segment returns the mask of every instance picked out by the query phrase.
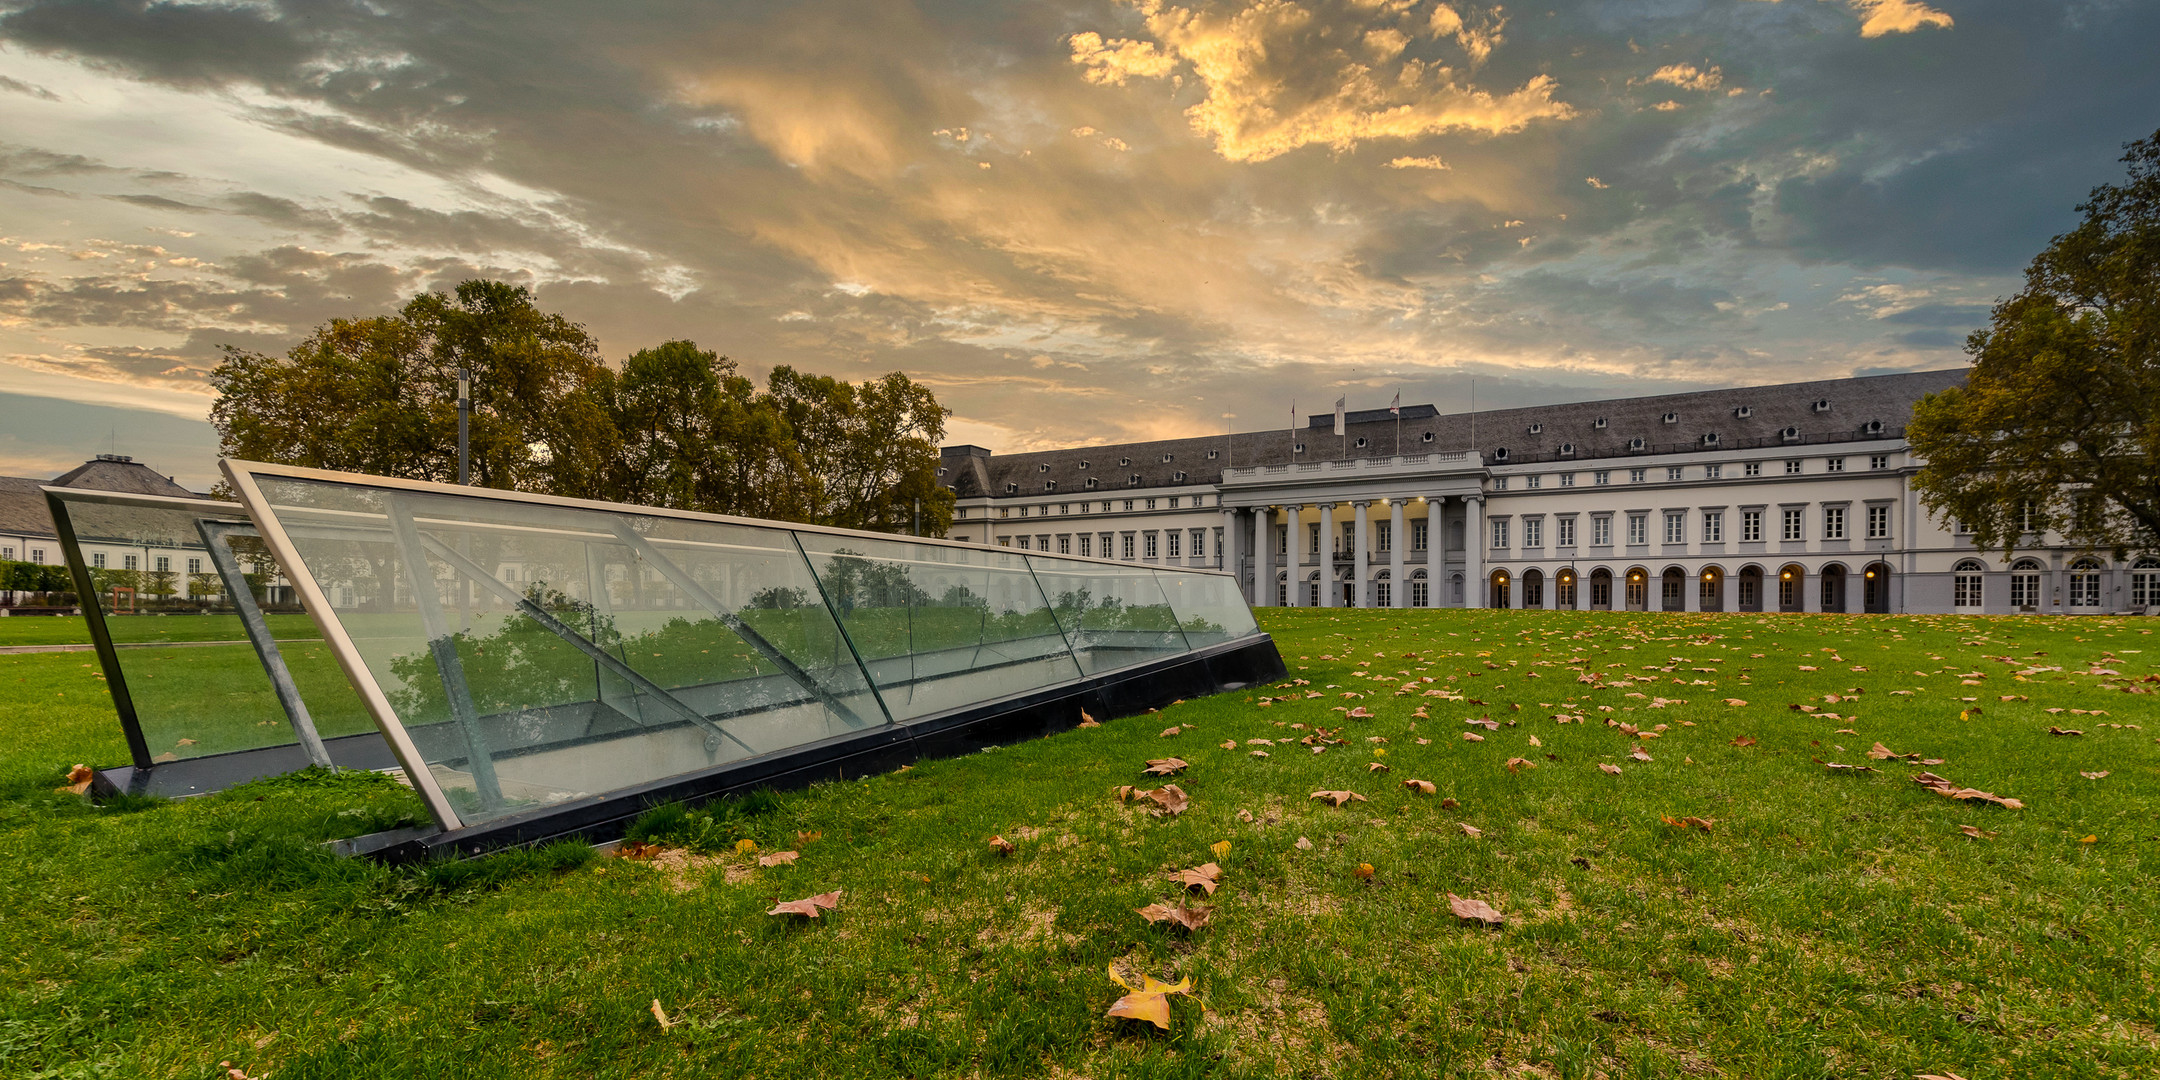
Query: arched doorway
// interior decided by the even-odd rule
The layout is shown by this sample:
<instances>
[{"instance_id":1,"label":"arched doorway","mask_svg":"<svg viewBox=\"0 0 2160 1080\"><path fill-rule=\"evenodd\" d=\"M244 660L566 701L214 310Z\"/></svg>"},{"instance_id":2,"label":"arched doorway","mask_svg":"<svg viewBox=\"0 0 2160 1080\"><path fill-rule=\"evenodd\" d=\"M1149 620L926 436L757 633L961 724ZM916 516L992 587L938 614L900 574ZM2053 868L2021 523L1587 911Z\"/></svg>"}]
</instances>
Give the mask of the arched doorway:
<instances>
[{"instance_id":1,"label":"arched doorway","mask_svg":"<svg viewBox=\"0 0 2160 1080\"><path fill-rule=\"evenodd\" d=\"M1373 593L1375 607L1386 608L1393 606L1393 584L1390 570L1381 570L1374 575Z\"/></svg>"},{"instance_id":2,"label":"arched doorway","mask_svg":"<svg viewBox=\"0 0 2160 1080\"><path fill-rule=\"evenodd\" d=\"M1863 609L1864 613L1885 614L1891 610L1890 599L1890 568L1886 563L1878 562L1868 565L1863 571Z\"/></svg>"},{"instance_id":3,"label":"arched doorway","mask_svg":"<svg viewBox=\"0 0 2160 1080\"><path fill-rule=\"evenodd\" d=\"M1668 612L1684 611L1684 592L1687 582L1687 573L1679 567L1667 567L1660 576L1660 587L1659 602L1660 610Z\"/></svg>"},{"instance_id":4,"label":"arched doorway","mask_svg":"<svg viewBox=\"0 0 2160 1080\"><path fill-rule=\"evenodd\" d=\"M1521 606L1526 609L1542 608L1544 604L1545 577L1541 570L1533 568L1524 572L1521 577Z\"/></svg>"},{"instance_id":5,"label":"arched doorway","mask_svg":"<svg viewBox=\"0 0 2160 1080\"><path fill-rule=\"evenodd\" d=\"M1591 610L1611 610L1613 606L1613 577L1610 570L1601 567L1593 570L1590 576L1590 589L1589 606Z\"/></svg>"},{"instance_id":6,"label":"arched doorway","mask_svg":"<svg viewBox=\"0 0 2160 1080\"><path fill-rule=\"evenodd\" d=\"M1560 610L1576 610L1578 605L1578 584L1575 571L1571 568L1558 571L1555 576L1555 609Z\"/></svg>"},{"instance_id":7,"label":"arched doorway","mask_svg":"<svg viewBox=\"0 0 2160 1080\"><path fill-rule=\"evenodd\" d=\"M1304 603L1306 607L1319 607L1321 601L1322 575L1319 570L1314 570L1308 574L1305 587L1306 597Z\"/></svg>"},{"instance_id":8,"label":"arched doorway","mask_svg":"<svg viewBox=\"0 0 2160 1080\"><path fill-rule=\"evenodd\" d=\"M2013 607L2020 611L2037 611L2041 605L2041 579L2042 565L2036 560L2027 558L2018 560L2011 568L2010 579L2010 600Z\"/></svg>"},{"instance_id":9,"label":"arched doorway","mask_svg":"<svg viewBox=\"0 0 2160 1080\"><path fill-rule=\"evenodd\" d=\"M1465 575L1457 571L1449 576L1450 606L1460 607L1464 605L1465 597Z\"/></svg>"},{"instance_id":10,"label":"arched doorway","mask_svg":"<svg viewBox=\"0 0 2160 1080\"><path fill-rule=\"evenodd\" d=\"M1422 608L1431 606L1430 599L1430 583L1427 571L1419 568L1411 573L1411 590L1410 599L1412 607Z\"/></svg>"},{"instance_id":11,"label":"arched doorway","mask_svg":"<svg viewBox=\"0 0 2160 1080\"><path fill-rule=\"evenodd\" d=\"M1833 563L1823 568L1820 574L1820 589L1821 611L1826 612L1843 613L1846 609L1846 570L1842 565Z\"/></svg>"},{"instance_id":12,"label":"arched doorway","mask_svg":"<svg viewBox=\"0 0 2160 1080\"><path fill-rule=\"evenodd\" d=\"M2091 557L2081 557L2070 564L2068 578L2068 607L2090 612L2099 609L2106 594L2102 584L2104 570L2099 560Z\"/></svg>"},{"instance_id":13,"label":"arched doorway","mask_svg":"<svg viewBox=\"0 0 2160 1080\"><path fill-rule=\"evenodd\" d=\"M2132 566L2130 577L2131 601L2133 607L2142 608L2160 606L2160 558L2147 556L2139 558Z\"/></svg>"},{"instance_id":14,"label":"arched doorway","mask_svg":"<svg viewBox=\"0 0 2160 1080\"><path fill-rule=\"evenodd\" d=\"M1345 608L1354 608L1358 606L1357 588L1358 584L1354 576L1354 568L1346 568L1340 573L1339 582L1339 594L1338 605Z\"/></svg>"},{"instance_id":15,"label":"arched doorway","mask_svg":"<svg viewBox=\"0 0 2160 1080\"><path fill-rule=\"evenodd\" d=\"M1275 606L1282 607L1290 606L1288 570L1277 573Z\"/></svg>"},{"instance_id":16,"label":"arched doorway","mask_svg":"<svg viewBox=\"0 0 2160 1080\"><path fill-rule=\"evenodd\" d=\"M1743 612L1760 612L1764 610L1763 571L1761 567L1754 565L1742 567L1737 576L1736 610Z\"/></svg>"},{"instance_id":17,"label":"arched doorway","mask_svg":"<svg viewBox=\"0 0 2160 1080\"><path fill-rule=\"evenodd\" d=\"M1964 559L1953 567L1953 609L1962 612L1976 612L1984 608L1984 563L1975 559Z\"/></svg>"},{"instance_id":18,"label":"arched doorway","mask_svg":"<svg viewBox=\"0 0 2160 1080\"><path fill-rule=\"evenodd\" d=\"M1628 571L1625 578L1625 609L1631 611L1648 611L1649 576L1646 570L1636 566Z\"/></svg>"},{"instance_id":19,"label":"arched doorway","mask_svg":"<svg viewBox=\"0 0 2160 1080\"><path fill-rule=\"evenodd\" d=\"M1788 564L1780 570L1778 580L1778 599L1777 610L1781 612L1799 612L1803 610L1803 595L1802 590L1805 586L1805 569L1797 564Z\"/></svg>"},{"instance_id":20,"label":"arched doorway","mask_svg":"<svg viewBox=\"0 0 2160 1080\"><path fill-rule=\"evenodd\" d=\"M1721 568L1713 566L1703 568L1699 575L1699 609L1708 612L1724 611L1724 573Z\"/></svg>"},{"instance_id":21,"label":"arched doorway","mask_svg":"<svg viewBox=\"0 0 2160 1080\"><path fill-rule=\"evenodd\" d=\"M1490 607L1497 609L1507 609L1511 607L1510 594L1510 576L1504 569L1493 573L1490 579Z\"/></svg>"}]
</instances>

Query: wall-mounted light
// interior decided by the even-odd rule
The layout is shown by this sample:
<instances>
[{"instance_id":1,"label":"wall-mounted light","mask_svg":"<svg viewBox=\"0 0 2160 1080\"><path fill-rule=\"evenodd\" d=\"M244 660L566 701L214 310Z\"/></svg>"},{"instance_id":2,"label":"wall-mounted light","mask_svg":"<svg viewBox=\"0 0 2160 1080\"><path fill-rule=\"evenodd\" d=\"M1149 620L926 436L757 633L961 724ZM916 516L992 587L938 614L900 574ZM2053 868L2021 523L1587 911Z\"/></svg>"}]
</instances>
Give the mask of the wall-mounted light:
<instances>
[{"instance_id":1,"label":"wall-mounted light","mask_svg":"<svg viewBox=\"0 0 2160 1080\"><path fill-rule=\"evenodd\" d=\"M1782 573L1781 577L1786 580L1790 580L1793 576L1789 570Z\"/></svg>"},{"instance_id":2,"label":"wall-mounted light","mask_svg":"<svg viewBox=\"0 0 2160 1080\"><path fill-rule=\"evenodd\" d=\"M1864 576L1869 579L1873 579L1877 574L1874 570L1871 569L1866 571Z\"/></svg>"}]
</instances>

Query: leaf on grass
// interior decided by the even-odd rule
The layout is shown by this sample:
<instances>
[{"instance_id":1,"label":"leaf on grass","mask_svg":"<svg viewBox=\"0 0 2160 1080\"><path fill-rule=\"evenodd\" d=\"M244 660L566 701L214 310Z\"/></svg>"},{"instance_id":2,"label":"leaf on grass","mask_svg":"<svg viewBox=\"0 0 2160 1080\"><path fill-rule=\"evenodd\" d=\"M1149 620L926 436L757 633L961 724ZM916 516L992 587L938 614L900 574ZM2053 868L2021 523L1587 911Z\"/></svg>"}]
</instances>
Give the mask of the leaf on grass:
<instances>
[{"instance_id":1,"label":"leaf on grass","mask_svg":"<svg viewBox=\"0 0 2160 1080\"><path fill-rule=\"evenodd\" d=\"M1454 809L1459 808L1460 804L1455 798L1452 797L1442 798L1439 805L1444 809Z\"/></svg>"},{"instance_id":2,"label":"leaf on grass","mask_svg":"<svg viewBox=\"0 0 2160 1080\"><path fill-rule=\"evenodd\" d=\"M1154 812L1157 816L1174 816L1182 813L1189 805L1189 799L1185 792L1175 784L1171 784L1135 797L1145 797L1159 806Z\"/></svg>"},{"instance_id":3,"label":"leaf on grass","mask_svg":"<svg viewBox=\"0 0 2160 1080\"><path fill-rule=\"evenodd\" d=\"M1162 759L1149 759L1145 771L1147 775L1167 776L1174 775L1188 767L1188 763L1179 758L1170 757Z\"/></svg>"},{"instance_id":4,"label":"leaf on grass","mask_svg":"<svg viewBox=\"0 0 2160 1080\"><path fill-rule=\"evenodd\" d=\"M1731 745L1738 747L1749 747L1758 745L1758 740L1747 736L1740 736L1732 740Z\"/></svg>"},{"instance_id":5,"label":"leaf on grass","mask_svg":"<svg viewBox=\"0 0 2160 1080\"><path fill-rule=\"evenodd\" d=\"M1484 736L1471 732L1465 732L1461 734L1462 741L1480 742L1484 741Z\"/></svg>"},{"instance_id":6,"label":"leaf on grass","mask_svg":"<svg viewBox=\"0 0 2160 1080\"><path fill-rule=\"evenodd\" d=\"M1372 864L1368 863L1360 863L1353 871L1354 875L1362 881L1370 881L1374 875L1375 870Z\"/></svg>"},{"instance_id":7,"label":"leaf on grass","mask_svg":"<svg viewBox=\"0 0 2160 1080\"><path fill-rule=\"evenodd\" d=\"M1952 1073L1946 1074L1916 1074L1915 1080L1966 1080L1966 1078L1958 1074Z\"/></svg>"},{"instance_id":8,"label":"leaf on grass","mask_svg":"<svg viewBox=\"0 0 2160 1080\"><path fill-rule=\"evenodd\" d=\"M1536 763L1522 757L1513 757L1504 762L1504 767L1511 772L1517 772L1527 769L1532 769L1536 768Z\"/></svg>"},{"instance_id":9,"label":"leaf on grass","mask_svg":"<svg viewBox=\"0 0 2160 1080\"><path fill-rule=\"evenodd\" d=\"M735 854L742 855L752 853L757 849L757 845L754 839L748 838L743 838L737 842L734 848Z\"/></svg>"},{"instance_id":10,"label":"leaf on grass","mask_svg":"<svg viewBox=\"0 0 2160 1080\"><path fill-rule=\"evenodd\" d=\"M1302 836L1297 839L1294 845L1298 850L1311 850L1314 846L1308 838Z\"/></svg>"},{"instance_id":11,"label":"leaf on grass","mask_svg":"<svg viewBox=\"0 0 2160 1080\"><path fill-rule=\"evenodd\" d=\"M1212 908L1177 906L1156 903L1135 910L1150 923L1171 922L1190 932L1206 927L1212 915Z\"/></svg>"},{"instance_id":12,"label":"leaf on grass","mask_svg":"<svg viewBox=\"0 0 2160 1080\"><path fill-rule=\"evenodd\" d=\"M1270 756L1267 751L1257 750L1249 751L1249 756L1257 758L1266 758Z\"/></svg>"},{"instance_id":13,"label":"leaf on grass","mask_svg":"<svg viewBox=\"0 0 2160 1080\"><path fill-rule=\"evenodd\" d=\"M1181 728L1177 726L1173 726L1163 730L1159 737L1167 738L1176 736L1181 733Z\"/></svg>"},{"instance_id":14,"label":"leaf on grass","mask_svg":"<svg viewBox=\"0 0 2160 1080\"><path fill-rule=\"evenodd\" d=\"M2048 730L2048 734L2059 736L2080 736L2084 734L2083 730L2071 729L2063 729L2052 725Z\"/></svg>"},{"instance_id":15,"label":"leaf on grass","mask_svg":"<svg viewBox=\"0 0 2160 1080\"><path fill-rule=\"evenodd\" d=\"M1530 745L1540 747L1542 746L1542 742L1533 734L1528 737L1528 741Z\"/></svg>"},{"instance_id":16,"label":"leaf on grass","mask_svg":"<svg viewBox=\"0 0 2160 1080\"><path fill-rule=\"evenodd\" d=\"M1210 850L1218 859L1227 857L1232 848L1232 843L1227 840L1222 840L1210 845Z\"/></svg>"},{"instance_id":17,"label":"leaf on grass","mask_svg":"<svg viewBox=\"0 0 2160 1080\"><path fill-rule=\"evenodd\" d=\"M1864 772L1876 772L1875 768L1867 766L1855 766L1832 762L1824 762L1819 759L1815 759L1818 763L1823 764L1828 771L1834 772L1849 771L1857 773Z\"/></svg>"},{"instance_id":18,"label":"leaf on grass","mask_svg":"<svg viewBox=\"0 0 2160 1080\"><path fill-rule=\"evenodd\" d=\"M80 795L87 792L94 778L94 770L85 764L78 763L72 766L66 777L67 783L62 787L55 789L56 793L66 792Z\"/></svg>"},{"instance_id":19,"label":"leaf on grass","mask_svg":"<svg viewBox=\"0 0 2160 1080\"><path fill-rule=\"evenodd\" d=\"M682 1021L676 1020L671 1020L665 1012L659 1000L655 998L651 1002L650 1010L664 1032Z\"/></svg>"},{"instance_id":20,"label":"leaf on grass","mask_svg":"<svg viewBox=\"0 0 2160 1080\"><path fill-rule=\"evenodd\" d=\"M1100 727L1100 725L1092 716L1083 709L1081 712L1081 719L1078 726L1084 728Z\"/></svg>"},{"instance_id":21,"label":"leaf on grass","mask_svg":"<svg viewBox=\"0 0 2160 1080\"><path fill-rule=\"evenodd\" d=\"M1327 801L1338 807L1352 801L1363 802L1368 800L1362 795L1349 791L1322 790L1313 792L1308 798Z\"/></svg>"},{"instance_id":22,"label":"leaf on grass","mask_svg":"<svg viewBox=\"0 0 2160 1080\"><path fill-rule=\"evenodd\" d=\"M1389 766L1383 763L1377 762L1372 762L1367 765L1368 772L1382 772L1389 771Z\"/></svg>"},{"instance_id":23,"label":"leaf on grass","mask_svg":"<svg viewBox=\"0 0 2160 1080\"><path fill-rule=\"evenodd\" d=\"M2092 844L2097 842L2097 834L2090 834L2082 838L2077 842L2088 844Z\"/></svg>"},{"instance_id":24,"label":"leaf on grass","mask_svg":"<svg viewBox=\"0 0 2160 1080\"><path fill-rule=\"evenodd\" d=\"M1230 750L1235 750L1239 744L1234 740L1227 740L1223 743L1219 744L1221 749Z\"/></svg>"},{"instance_id":25,"label":"leaf on grass","mask_svg":"<svg viewBox=\"0 0 2160 1080\"><path fill-rule=\"evenodd\" d=\"M1650 762L1654 759L1640 747L1636 747L1631 752L1629 756L1633 760L1640 762Z\"/></svg>"},{"instance_id":26,"label":"leaf on grass","mask_svg":"<svg viewBox=\"0 0 2160 1080\"><path fill-rule=\"evenodd\" d=\"M1666 824L1684 830L1691 828L1699 828L1706 832L1712 831L1712 827L1715 823L1715 819L1689 816L1676 819L1669 816L1661 816L1661 820Z\"/></svg>"},{"instance_id":27,"label":"leaf on grass","mask_svg":"<svg viewBox=\"0 0 2160 1080\"><path fill-rule=\"evenodd\" d=\"M767 912L768 915L798 914L811 918L820 918L821 911L836 908L842 890L834 891L794 901L781 902Z\"/></svg>"},{"instance_id":28,"label":"leaf on grass","mask_svg":"<svg viewBox=\"0 0 2160 1080\"><path fill-rule=\"evenodd\" d=\"M1149 974L1141 977L1142 985L1136 988L1118 973L1114 961L1107 970L1111 979L1130 992L1112 1005L1106 1016L1139 1020L1154 1024L1162 1030L1169 1030L1169 1016L1168 995L1189 993L1192 985L1189 976L1174 984L1162 983Z\"/></svg>"},{"instance_id":29,"label":"leaf on grass","mask_svg":"<svg viewBox=\"0 0 2160 1080\"><path fill-rule=\"evenodd\" d=\"M1482 831L1476 827L1465 823L1459 823L1458 827L1462 834L1470 838L1475 839L1482 837Z\"/></svg>"},{"instance_id":30,"label":"leaf on grass","mask_svg":"<svg viewBox=\"0 0 2160 1080\"><path fill-rule=\"evenodd\" d=\"M1482 900L1463 898L1451 892L1447 894L1450 911L1461 920L1478 922L1488 926L1499 926L1504 924L1504 916L1498 911Z\"/></svg>"},{"instance_id":31,"label":"leaf on grass","mask_svg":"<svg viewBox=\"0 0 2160 1080\"><path fill-rule=\"evenodd\" d=\"M989 850L996 855L1005 856L1011 855L1015 850L1015 846L1001 835L991 837L988 843Z\"/></svg>"},{"instance_id":32,"label":"leaf on grass","mask_svg":"<svg viewBox=\"0 0 2160 1080\"><path fill-rule=\"evenodd\" d=\"M1731 707L1741 707L1745 706L1749 703L1743 699L1733 698L1726 698L1723 703Z\"/></svg>"},{"instance_id":33,"label":"leaf on grass","mask_svg":"<svg viewBox=\"0 0 2160 1080\"><path fill-rule=\"evenodd\" d=\"M1930 772L1923 772L1910 778L1916 783L1939 795L1961 801L1985 801L2011 809L2022 809L2024 805L2019 799L2001 797L1977 789L1960 787L1948 780Z\"/></svg>"},{"instance_id":34,"label":"leaf on grass","mask_svg":"<svg viewBox=\"0 0 2160 1080\"><path fill-rule=\"evenodd\" d=\"M790 850L778 852L758 857L757 862L762 867L770 867L793 863L799 858L799 852Z\"/></svg>"},{"instance_id":35,"label":"leaf on grass","mask_svg":"<svg viewBox=\"0 0 2160 1080\"><path fill-rule=\"evenodd\" d=\"M2080 775L2085 778L2092 780L2098 780L2110 775L2110 770L2104 770L2100 771L2081 771Z\"/></svg>"},{"instance_id":36,"label":"leaf on grass","mask_svg":"<svg viewBox=\"0 0 2160 1080\"><path fill-rule=\"evenodd\" d=\"M1365 719L1373 719L1375 715L1363 706L1358 706L1349 710L1345 715L1350 718Z\"/></svg>"},{"instance_id":37,"label":"leaf on grass","mask_svg":"<svg viewBox=\"0 0 2160 1080\"><path fill-rule=\"evenodd\" d=\"M1181 883L1187 890L1200 889L1210 896L1219 886L1220 866L1213 862L1207 862L1196 868L1178 871L1168 875L1170 880Z\"/></svg>"},{"instance_id":38,"label":"leaf on grass","mask_svg":"<svg viewBox=\"0 0 2160 1080\"><path fill-rule=\"evenodd\" d=\"M1992 839L1999 835L1997 832L1983 830L1969 824L1959 825L1960 832L1967 837L1986 839Z\"/></svg>"},{"instance_id":39,"label":"leaf on grass","mask_svg":"<svg viewBox=\"0 0 2160 1080\"><path fill-rule=\"evenodd\" d=\"M1404 787L1413 793L1429 795L1436 793L1436 786L1430 781L1415 779L1407 779L1402 782Z\"/></svg>"},{"instance_id":40,"label":"leaf on grass","mask_svg":"<svg viewBox=\"0 0 2160 1080\"><path fill-rule=\"evenodd\" d=\"M1619 766L1608 763L1600 763L1598 767L1602 771L1610 774L1619 775L1622 771Z\"/></svg>"}]
</instances>

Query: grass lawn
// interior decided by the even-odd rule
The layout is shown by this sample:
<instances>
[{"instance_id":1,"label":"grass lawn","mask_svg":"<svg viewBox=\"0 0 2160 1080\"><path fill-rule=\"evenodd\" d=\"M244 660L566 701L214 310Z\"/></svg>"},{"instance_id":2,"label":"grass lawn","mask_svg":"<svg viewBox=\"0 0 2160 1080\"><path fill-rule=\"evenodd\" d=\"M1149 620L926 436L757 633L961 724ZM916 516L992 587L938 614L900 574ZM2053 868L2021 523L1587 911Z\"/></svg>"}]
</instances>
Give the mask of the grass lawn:
<instances>
[{"instance_id":1,"label":"grass lawn","mask_svg":"<svg viewBox=\"0 0 2160 1080\"><path fill-rule=\"evenodd\" d=\"M122 762L125 753L88 654L0 655L0 956L0 1076L223 1078L225 1060L249 1076L1049 1076L1878 1077L2148 1077L2159 1075L2160 715L2160 680L2160 619L1262 611L1300 685L1242 692L882 776L647 818L657 858L596 858L574 846L395 871L320 855L316 842L421 818L411 793L378 776L286 777L194 802L96 808L51 790L71 762ZM1193 984L1171 1000L1170 1030L1110 1017L1112 964ZM1134 913L1182 895L1166 874L1212 861L1222 868L1209 926L1189 933ZM1111 793L1174 754L1191 808L1160 819ZM1909 780L1923 769L2024 805L1945 798ZM841 898L821 920L765 915L771 905L836 889ZM1507 920L1495 929L1452 916L1447 894L1488 902ZM1341 740L1318 755L1297 741L1325 727ZM1339 808L1307 797L1324 788L1366 796ZM1941 764L1870 759L1874 743ZM755 856L785 850L799 860L760 869Z\"/></svg>"}]
</instances>

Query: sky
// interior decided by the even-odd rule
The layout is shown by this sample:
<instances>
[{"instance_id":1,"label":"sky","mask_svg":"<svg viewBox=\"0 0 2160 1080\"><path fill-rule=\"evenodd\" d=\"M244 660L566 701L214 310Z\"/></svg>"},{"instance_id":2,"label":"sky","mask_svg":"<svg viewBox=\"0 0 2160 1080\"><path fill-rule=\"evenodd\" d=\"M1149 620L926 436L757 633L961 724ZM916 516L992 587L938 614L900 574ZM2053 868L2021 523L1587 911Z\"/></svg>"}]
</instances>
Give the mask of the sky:
<instances>
[{"instance_id":1,"label":"sky","mask_svg":"<svg viewBox=\"0 0 2160 1080\"><path fill-rule=\"evenodd\" d=\"M902 370L954 410L947 437L1003 451L1285 426L1299 412L1405 403L1493 407L1963 365L1962 344L2093 186L2122 178L2122 144L2160 129L2160 4L2122 0L1655 0L1492 5L1424 0L455 3L444 0L0 0L0 474L51 475L97 452L131 453L199 488L215 479L208 376L226 346L280 353L330 318L388 313L414 294L479 276L515 281L594 334L610 360L675 337L696 340L759 375L778 363L855 380Z\"/></svg>"}]
</instances>

